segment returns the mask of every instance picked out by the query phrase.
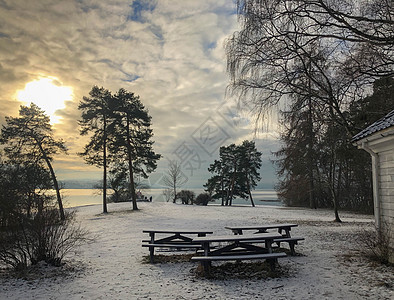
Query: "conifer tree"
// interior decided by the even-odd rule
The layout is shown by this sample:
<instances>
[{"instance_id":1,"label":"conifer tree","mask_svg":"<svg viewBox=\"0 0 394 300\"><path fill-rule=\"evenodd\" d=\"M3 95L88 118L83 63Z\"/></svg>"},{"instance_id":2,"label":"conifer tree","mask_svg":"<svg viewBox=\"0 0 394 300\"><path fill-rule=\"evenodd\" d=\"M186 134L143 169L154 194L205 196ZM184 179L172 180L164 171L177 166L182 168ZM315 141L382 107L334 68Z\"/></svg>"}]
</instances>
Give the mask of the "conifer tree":
<instances>
[{"instance_id":1,"label":"conifer tree","mask_svg":"<svg viewBox=\"0 0 394 300\"><path fill-rule=\"evenodd\" d=\"M59 215L63 221L65 217L62 200L59 186L53 166L52 167L53 156L61 152L67 153L67 147L62 139L56 140L53 135L50 119L37 105L31 103L30 107L26 106L21 106L19 113L19 117L6 117L6 124L2 127L0 140L1 144L5 144L4 152L12 159L22 159L28 160L29 157L33 157L45 164L50 174L56 195L59 208Z\"/></svg>"},{"instance_id":2,"label":"conifer tree","mask_svg":"<svg viewBox=\"0 0 394 300\"><path fill-rule=\"evenodd\" d=\"M114 96L113 119L113 138L110 143L110 151L114 161L120 164L125 161L128 167L130 188L132 199L133 211L138 209L136 200L135 183L134 177L137 175L147 178L149 173L153 172L157 166L157 162L162 155L154 153L153 146L154 142L150 139L153 137L153 131L151 128L151 117L138 96L131 92L129 92L124 89L120 89Z\"/></svg>"},{"instance_id":3,"label":"conifer tree","mask_svg":"<svg viewBox=\"0 0 394 300\"><path fill-rule=\"evenodd\" d=\"M90 92L88 97L83 97L83 100L79 104L78 108L82 113L79 123L81 127L80 134L85 135L91 134L90 141L86 144L82 153L79 153L85 160L89 164L94 165L97 167L103 167L103 212L107 214L107 171L108 165L107 148L110 119L112 113L111 108L112 95L106 88L94 86Z\"/></svg>"}]
</instances>

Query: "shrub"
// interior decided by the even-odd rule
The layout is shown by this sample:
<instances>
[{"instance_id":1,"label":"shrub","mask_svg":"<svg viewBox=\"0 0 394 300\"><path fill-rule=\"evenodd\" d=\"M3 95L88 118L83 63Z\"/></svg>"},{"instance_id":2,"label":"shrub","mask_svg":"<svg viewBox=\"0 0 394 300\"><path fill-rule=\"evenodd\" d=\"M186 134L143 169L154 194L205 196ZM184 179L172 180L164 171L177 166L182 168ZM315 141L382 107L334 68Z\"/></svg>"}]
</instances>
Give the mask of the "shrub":
<instances>
[{"instance_id":1,"label":"shrub","mask_svg":"<svg viewBox=\"0 0 394 300\"><path fill-rule=\"evenodd\" d=\"M195 197L195 193L193 191L187 190L181 190L181 191L177 193L176 197L177 199L181 199L183 205L184 204L193 204L194 202Z\"/></svg>"},{"instance_id":2,"label":"shrub","mask_svg":"<svg viewBox=\"0 0 394 300\"><path fill-rule=\"evenodd\" d=\"M385 264L389 264L390 246L390 237L388 228L387 224L386 226L382 226L381 230L364 231L361 236L361 240L363 244L363 251L366 256L372 259L380 262Z\"/></svg>"},{"instance_id":3,"label":"shrub","mask_svg":"<svg viewBox=\"0 0 394 300\"><path fill-rule=\"evenodd\" d=\"M203 193L199 194L195 200L195 204L199 205L203 205L205 206L209 203L207 202L213 201L211 197L208 193Z\"/></svg>"},{"instance_id":4,"label":"shrub","mask_svg":"<svg viewBox=\"0 0 394 300\"><path fill-rule=\"evenodd\" d=\"M162 193L164 197L166 202L169 202L173 197L173 191L170 189L165 189Z\"/></svg>"},{"instance_id":5,"label":"shrub","mask_svg":"<svg viewBox=\"0 0 394 300\"><path fill-rule=\"evenodd\" d=\"M33 217L28 217L22 213L14 216L15 221L12 225L0 228L0 262L12 267L16 270L21 270L25 269L30 265L34 265L41 261L44 261L53 266L60 266L65 255L75 248L88 240L88 233L77 224L74 212L67 212L65 220L61 220L58 211L52 208L47 208L40 213L35 214Z\"/></svg>"}]
</instances>

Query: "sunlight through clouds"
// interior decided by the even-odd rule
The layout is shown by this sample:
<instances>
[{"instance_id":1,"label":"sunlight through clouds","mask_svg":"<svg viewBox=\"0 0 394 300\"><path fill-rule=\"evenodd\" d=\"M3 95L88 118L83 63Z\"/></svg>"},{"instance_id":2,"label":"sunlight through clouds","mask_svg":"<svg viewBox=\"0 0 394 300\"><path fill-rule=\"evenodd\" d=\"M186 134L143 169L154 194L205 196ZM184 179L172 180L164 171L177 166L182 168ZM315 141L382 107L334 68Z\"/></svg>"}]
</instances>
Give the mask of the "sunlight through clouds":
<instances>
[{"instance_id":1,"label":"sunlight through clouds","mask_svg":"<svg viewBox=\"0 0 394 300\"><path fill-rule=\"evenodd\" d=\"M131 1L115 0L80 0L76 1L40 0L35 1L15 0L0 1L0 12L3 24L0 28L0 81L0 102L3 109L0 113L0 122L4 122L5 116L16 115L20 104L35 103L49 115L54 126L55 134L64 138L69 149L69 158L74 160L72 164L67 161L58 166L62 179L81 177L74 172L77 165L81 170L87 169L84 161L76 155L83 147L86 140L79 135L77 121L81 116L77 106L83 96L87 96L93 85L102 86L114 92L122 88L137 94L152 116L155 150L169 160L177 148L185 143L195 147L194 152L208 157L200 157L205 162L192 174L199 187L208 175L207 168L218 151L211 157L199 146L193 143L192 134L210 118L230 136L229 143L241 141L250 137L253 132L253 121L247 121L248 116L226 99L225 92L228 81L226 73L226 57L223 45L233 32L239 30L236 12L235 0L170 0L135 0ZM272 149L268 142L263 142L261 152L269 154ZM167 167L167 160L163 159L156 170L163 173ZM229 106L230 112L224 111L224 103ZM97 168L97 179L102 177Z\"/></svg>"},{"instance_id":2,"label":"sunlight through clouds","mask_svg":"<svg viewBox=\"0 0 394 300\"><path fill-rule=\"evenodd\" d=\"M34 103L47 113L46 114L50 116L51 122L52 124L57 123L61 120L61 117L56 114L57 111L65 108L65 101L69 101L72 100L73 92L72 88L68 86L61 86L58 82L57 77L48 77L42 78L27 83L24 89L17 92L17 99L25 104L30 105L30 103Z\"/></svg>"}]
</instances>

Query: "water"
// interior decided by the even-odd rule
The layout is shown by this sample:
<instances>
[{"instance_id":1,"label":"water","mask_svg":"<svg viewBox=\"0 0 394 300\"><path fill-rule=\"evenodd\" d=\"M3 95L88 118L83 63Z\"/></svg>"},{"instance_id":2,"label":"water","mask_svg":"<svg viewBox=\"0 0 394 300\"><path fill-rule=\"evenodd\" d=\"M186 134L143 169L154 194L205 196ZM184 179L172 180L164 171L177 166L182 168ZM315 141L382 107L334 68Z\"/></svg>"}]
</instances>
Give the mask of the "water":
<instances>
[{"instance_id":1,"label":"water","mask_svg":"<svg viewBox=\"0 0 394 300\"><path fill-rule=\"evenodd\" d=\"M102 196L98 194L97 190L91 189L63 189L62 193L64 197L64 207L71 207L89 205L102 204ZM274 190L256 190L252 192L253 199L256 205L269 205L282 206L282 203L278 201L277 195ZM148 189L146 190L141 190L142 194L148 198L152 196L152 202L162 202L166 201L163 193L164 189ZM251 205L250 200L239 199L233 200L233 204ZM190 189L197 195L200 193L205 192L201 189ZM220 200L213 203L221 204Z\"/></svg>"}]
</instances>

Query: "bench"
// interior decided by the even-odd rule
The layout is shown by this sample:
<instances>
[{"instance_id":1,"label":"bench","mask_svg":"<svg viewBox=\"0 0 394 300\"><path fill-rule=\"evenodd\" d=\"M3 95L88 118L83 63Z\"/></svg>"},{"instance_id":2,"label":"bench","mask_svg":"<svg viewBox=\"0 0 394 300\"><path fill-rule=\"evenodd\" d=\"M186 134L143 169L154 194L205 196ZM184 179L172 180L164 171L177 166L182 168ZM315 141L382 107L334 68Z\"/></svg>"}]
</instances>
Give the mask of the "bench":
<instances>
[{"instance_id":1,"label":"bench","mask_svg":"<svg viewBox=\"0 0 394 300\"><path fill-rule=\"evenodd\" d=\"M212 233L211 231L197 230L192 230L154 229L147 230L143 230L143 233L148 233L150 237L149 241L146 239L142 240L142 247L148 247L150 255L150 262L153 263L154 261L154 254L155 248L162 248L184 250L188 250L192 249L196 250L201 248L200 244L193 242L193 239L189 235L202 237ZM157 235L163 235L159 238L157 238Z\"/></svg>"},{"instance_id":2,"label":"bench","mask_svg":"<svg viewBox=\"0 0 394 300\"><path fill-rule=\"evenodd\" d=\"M264 224L258 225L236 226L226 226L225 228L230 230L236 235L243 235L243 231L253 230L257 230L256 234L264 233L271 229L275 229L283 236L272 241L277 244L278 247L280 247L280 243L285 242L289 244L291 255L295 255L295 245L297 245L299 240L300 241L305 239L301 237L291 237L291 229L298 226L297 224L289 223L280 223L278 224Z\"/></svg>"},{"instance_id":3,"label":"bench","mask_svg":"<svg viewBox=\"0 0 394 300\"><path fill-rule=\"evenodd\" d=\"M276 243L280 248L280 243L285 242L287 242L289 245L291 253L291 255L295 256L295 245L297 245L299 240L300 241L305 240L305 238L301 237L284 237L282 238L274 239L274 243Z\"/></svg>"},{"instance_id":4,"label":"bench","mask_svg":"<svg viewBox=\"0 0 394 300\"><path fill-rule=\"evenodd\" d=\"M225 255L203 256L196 256L191 258L192 262L193 261L201 262L205 273L209 272L210 262L215 261L232 261L230 260L236 261L247 260L264 259L269 261L271 270L274 271L276 263L278 258L286 257L287 255L282 252L279 253L270 253L252 254L230 255Z\"/></svg>"},{"instance_id":5,"label":"bench","mask_svg":"<svg viewBox=\"0 0 394 300\"><path fill-rule=\"evenodd\" d=\"M203 268L206 274L208 273L212 261L236 260L237 261L243 260L264 259L268 260L272 270L274 270L277 259L281 257L286 257L286 253L273 253L272 246L274 239L278 239L284 237L278 233L259 233L261 234L243 235L232 235L216 236L198 237L193 239L193 242L200 243L203 250L202 256L193 256L192 261L200 262L200 264ZM201 253L201 249L196 252Z\"/></svg>"},{"instance_id":6,"label":"bench","mask_svg":"<svg viewBox=\"0 0 394 300\"><path fill-rule=\"evenodd\" d=\"M279 233L283 235L283 237L290 237L290 234L291 228L299 226L297 225L299 224L285 223L281 223L279 224L263 224L259 225L243 226L226 226L225 228L230 230L236 235L242 235L244 230L245 231L252 230L257 230L256 234L257 233L264 233L268 231L266 230L272 229L276 229ZM283 231L286 233L282 234L282 232Z\"/></svg>"},{"instance_id":7,"label":"bench","mask_svg":"<svg viewBox=\"0 0 394 300\"><path fill-rule=\"evenodd\" d=\"M201 246L196 244L169 244L153 243L155 244L150 243L148 244L142 244L142 247L150 247L154 248L158 247L163 248L168 248L185 249L201 249Z\"/></svg>"},{"instance_id":8,"label":"bench","mask_svg":"<svg viewBox=\"0 0 394 300\"><path fill-rule=\"evenodd\" d=\"M297 245L299 240L300 241L305 240L305 238L301 237L284 237L280 238L275 238L272 243L276 243L278 247L280 247L280 243L288 243L290 248L291 255L293 256L296 254L295 249L295 245ZM263 241L258 241L252 240L250 241L244 241L250 243L262 242Z\"/></svg>"}]
</instances>

